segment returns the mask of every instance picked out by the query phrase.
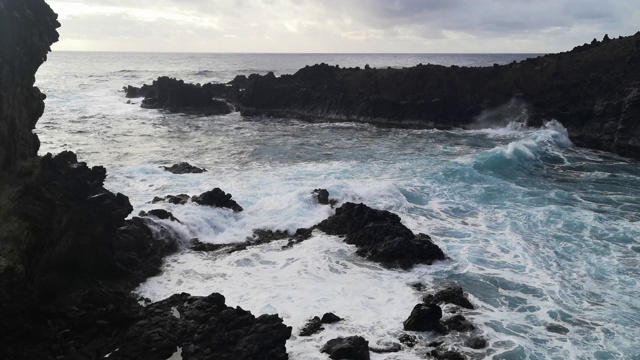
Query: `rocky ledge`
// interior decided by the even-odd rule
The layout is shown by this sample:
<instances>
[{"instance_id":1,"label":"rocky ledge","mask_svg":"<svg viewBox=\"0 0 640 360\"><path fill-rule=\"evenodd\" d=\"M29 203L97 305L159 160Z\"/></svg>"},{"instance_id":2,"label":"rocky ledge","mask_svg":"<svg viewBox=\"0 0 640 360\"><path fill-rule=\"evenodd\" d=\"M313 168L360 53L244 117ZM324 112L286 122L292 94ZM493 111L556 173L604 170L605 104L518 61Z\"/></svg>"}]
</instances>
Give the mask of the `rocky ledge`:
<instances>
[{"instance_id":1,"label":"rocky ledge","mask_svg":"<svg viewBox=\"0 0 640 360\"><path fill-rule=\"evenodd\" d=\"M277 77L272 73L264 75L239 76L228 84L209 84L198 87L203 94L194 97L224 98L245 116L289 117L312 121L345 121L364 122L393 127L450 129L500 126L516 119L531 126L540 126L546 121L556 119L566 127L572 141L579 146L603 150L640 159L640 32L632 36L611 39L606 35L602 41L595 40L567 52L542 56L508 64L485 67L471 67L424 65L401 69L345 68L323 64L305 67L294 74ZM193 92L182 84L174 89L183 97ZM139 89L131 87L127 94L143 95ZM153 83L167 82L164 77Z\"/></svg>"}]
</instances>

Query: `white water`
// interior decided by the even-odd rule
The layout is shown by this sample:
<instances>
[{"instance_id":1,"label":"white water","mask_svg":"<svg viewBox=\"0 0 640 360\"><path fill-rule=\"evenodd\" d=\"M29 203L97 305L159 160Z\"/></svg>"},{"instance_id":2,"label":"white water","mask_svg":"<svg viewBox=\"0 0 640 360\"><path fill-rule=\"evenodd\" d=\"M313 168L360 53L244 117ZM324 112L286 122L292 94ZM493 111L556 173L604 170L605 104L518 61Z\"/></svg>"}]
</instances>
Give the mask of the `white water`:
<instances>
[{"instance_id":1,"label":"white water","mask_svg":"<svg viewBox=\"0 0 640 360\"><path fill-rule=\"evenodd\" d=\"M237 113L210 118L165 114L128 104L118 89L125 84L139 85L165 73L192 81L229 80L242 70L288 72L307 63L324 61L311 55L274 58L244 55L82 54L54 54L38 75L39 85L48 96L46 113L37 126L43 152L71 149L91 165L104 164L108 170L107 188L129 195L136 212L161 207L173 212L185 225L175 225L186 241L195 237L210 243L242 242L256 228L287 230L310 226L331 215L331 208L314 203L310 191L325 187L339 201L356 201L398 213L410 230L429 234L452 260L404 271L387 270L356 256L353 248L334 237L315 232L312 239L284 251L279 241L221 257L185 250L167 259L161 276L147 280L137 292L156 301L182 290L198 296L220 291L230 306L240 306L256 314L277 312L296 334L307 319L331 311L346 319L309 338L292 337L286 345L292 359L327 359L317 350L328 340L336 336L363 335L372 344L397 341L404 320L423 295L408 285L419 281L431 287L448 282L460 283L478 309L467 313L490 343L488 350L459 349L478 358L510 359L639 359L640 321L639 257L640 253L640 170L637 162L572 146L562 125L553 122L543 129L528 129L512 124L501 128L469 131L392 130L357 124L308 124L289 119L241 118ZM179 193L198 194L218 186L228 193L246 209L240 214L193 205L148 204L153 197ZM339 65L406 66L407 61L428 63L430 59L371 55L331 56ZM173 175L158 168L183 160L210 170L205 174ZM375 359L424 359L424 345L395 354L371 355ZM548 325L560 325L570 331L564 335L548 331ZM451 63L470 59L448 56ZM428 343L433 335L421 334Z\"/></svg>"}]
</instances>

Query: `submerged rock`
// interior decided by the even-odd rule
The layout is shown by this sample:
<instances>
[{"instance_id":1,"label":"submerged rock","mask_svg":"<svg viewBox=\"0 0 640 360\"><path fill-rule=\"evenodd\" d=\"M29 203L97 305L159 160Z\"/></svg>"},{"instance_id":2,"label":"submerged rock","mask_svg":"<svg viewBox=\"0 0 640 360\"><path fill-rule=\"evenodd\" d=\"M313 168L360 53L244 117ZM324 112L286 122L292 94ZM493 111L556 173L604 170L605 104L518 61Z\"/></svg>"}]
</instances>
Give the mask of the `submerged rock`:
<instances>
[{"instance_id":1,"label":"submerged rock","mask_svg":"<svg viewBox=\"0 0 640 360\"><path fill-rule=\"evenodd\" d=\"M473 337L467 340L466 340L464 344L468 347L474 349L482 349L487 347L487 342L484 338L478 337Z\"/></svg>"},{"instance_id":2,"label":"submerged rock","mask_svg":"<svg viewBox=\"0 0 640 360\"><path fill-rule=\"evenodd\" d=\"M162 209L153 209L148 212L142 211L139 214L140 217L145 217L152 216L162 220L167 220L175 221L179 223L181 223L172 213L166 210Z\"/></svg>"},{"instance_id":3,"label":"submerged rock","mask_svg":"<svg viewBox=\"0 0 640 360\"><path fill-rule=\"evenodd\" d=\"M442 322L442 324L450 331L466 332L474 330L475 326L470 322L462 315L456 315Z\"/></svg>"},{"instance_id":4,"label":"submerged rock","mask_svg":"<svg viewBox=\"0 0 640 360\"><path fill-rule=\"evenodd\" d=\"M203 168L199 168L190 164L186 162L181 162L176 164L175 164L170 167L162 166L163 169L174 174L181 174L198 173L202 173L207 171L207 170Z\"/></svg>"},{"instance_id":5,"label":"submerged rock","mask_svg":"<svg viewBox=\"0 0 640 360\"><path fill-rule=\"evenodd\" d=\"M368 344L368 341L359 336L353 336L345 338L340 337L335 339L330 340L321 348L321 352L328 354L330 359L340 359L363 360L369 360L370 356Z\"/></svg>"},{"instance_id":6,"label":"submerged rock","mask_svg":"<svg viewBox=\"0 0 640 360\"><path fill-rule=\"evenodd\" d=\"M474 307L468 299L464 295L463 289L458 286L451 286L437 292L437 293L428 295L423 298L423 302L427 304L440 304L444 303L457 305L467 309L474 309Z\"/></svg>"},{"instance_id":7,"label":"submerged rock","mask_svg":"<svg viewBox=\"0 0 640 360\"><path fill-rule=\"evenodd\" d=\"M316 226L319 229L330 235L344 235L346 243L356 245L358 255L391 267L409 268L417 264L431 264L437 260L444 260L445 256L441 249L433 243L428 235L422 234L415 235L407 227L402 224L399 216L388 211L372 209L363 204L346 203L337 209L335 214Z\"/></svg>"}]
</instances>

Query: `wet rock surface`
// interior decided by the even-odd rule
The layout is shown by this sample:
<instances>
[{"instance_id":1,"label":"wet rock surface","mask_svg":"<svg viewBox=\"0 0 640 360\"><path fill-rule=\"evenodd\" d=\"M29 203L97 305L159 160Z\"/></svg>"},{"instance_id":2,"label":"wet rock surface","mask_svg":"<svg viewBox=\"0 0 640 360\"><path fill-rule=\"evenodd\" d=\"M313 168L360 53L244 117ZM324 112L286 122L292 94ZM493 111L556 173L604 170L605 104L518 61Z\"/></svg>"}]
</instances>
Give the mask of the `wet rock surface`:
<instances>
[{"instance_id":1,"label":"wet rock surface","mask_svg":"<svg viewBox=\"0 0 640 360\"><path fill-rule=\"evenodd\" d=\"M493 121L491 112L508 104L521 103L516 108L519 115L526 114L524 119L530 126L539 126L545 121L556 119L566 127L572 142L580 146L614 152L625 156L640 157L640 86L640 51L636 45L640 39L640 31L634 35L613 40L607 38L577 47L568 52L546 55L509 64L486 67L471 67L424 65L401 69L341 68L324 64L308 66L291 75L276 77L272 75L258 76L248 85L239 105L242 115L262 115L298 118L315 121L350 121L374 123L394 127L440 128L490 126L485 120Z\"/></svg>"},{"instance_id":2,"label":"wet rock surface","mask_svg":"<svg viewBox=\"0 0 640 360\"><path fill-rule=\"evenodd\" d=\"M364 360L369 360L370 356L368 344L368 341L358 335L345 338L338 338L330 340L321 348L321 352L328 354L330 359L341 359Z\"/></svg>"},{"instance_id":3,"label":"wet rock surface","mask_svg":"<svg viewBox=\"0 0 640 360\"><path fill-rule=\"evenodd\" d=\"M457 305L467 309L474 309L473 305L464 295L463 289L458 286L451 286L439 291L434 294L429 294L423 298L423 302L427 304L442 304L444 303Z\"/></svg>"},{"instance_id":4,"label":"wet rock surface","mask_svg":"<svg viewBox=\"0 0 640 360\"><path fill-rule=\"evenodd\" d=\"M209 83L204 85L196 84L188 84L183 81L167 77L160 77L150 85L144 85L140 88L135 87L130 85L124 88L127 98L138 97L145 97L140 107L151 109L162 109L174 112L203 115L208 116L215 115L228 114L232 112L231 106L225 101L214 99L217 97L230 97L230 91L225 84L213 84Z\"/></svg>"},{"instance_id":5,"label":"wet rock surface","mask_svg":"<svg viewBox=\"0 0 640 360\"><path fill-rule=\"evenodd\" d=\"M186 194L172 195L168 195L163 198L159 197L155 197L151 202L152 204L163 202L179 205L183 205L191 201L199 205L223 208L227 208L235 212L240 212L244 210L237 202L231 199L232 195L218 188L216 188L198 195L190 196Z\"/></svg>"},{"instance_id":6,"label":"wet rock surface","mask_svg":"<svg viewBox=\"0 0 640 360\"><path fill-rule=\"evenodd\" d=\"M186 162L180 162L169 167L165 166L162 166L163 169L174 174L194 174L206 172L207 170L203 168L199 168L190 164Z\"/></svg>"},{"instance_id":7,"label":"wet rock surface","mask_svg":"<svg viewBox=\"0 0 640 360\"><path fill-rule=\"evenodd\" d=\"M411 331L434 331L442 333L447 332L440 321L443 315L442 310L438 305L417 304L412 311L410 315L404 323L404 330Z\"/></svg>"},{"instance_id":8,"label":"wet rock surface","mask_svg":"<svg viewBox=\"0 0 640 360\"><path fill-rule=\"evenodd\" d=\"M415 235L412 231L402 224L399 216L387 211L373 209L363 204L346 203L336 209L336 213L316 226L316 228L328 234L345 236L344 241L357 246L357 254L390 267L398 267L407 269L417 264L431 264L435 261L445 259L445 255L439 247L433 243L428 235L422 234Z\"/></svg>"},{"instance_id":9,"label":"wet rock surface","mask_svg":"<svg viewBox=\"0 0 640 360\"><path fill-rule=\"evenodd\" d=\"M0 113L0 172L12 171L19 162L36 157L40 143L37 136L33 132L37 121L43 113L45 95L34 85L36 71L46 58L52 44L58 40L58 34L56 30L60 25L57 20L57 16L44 1L2 1L0 8Z\"/></svg>"}]
</instances>

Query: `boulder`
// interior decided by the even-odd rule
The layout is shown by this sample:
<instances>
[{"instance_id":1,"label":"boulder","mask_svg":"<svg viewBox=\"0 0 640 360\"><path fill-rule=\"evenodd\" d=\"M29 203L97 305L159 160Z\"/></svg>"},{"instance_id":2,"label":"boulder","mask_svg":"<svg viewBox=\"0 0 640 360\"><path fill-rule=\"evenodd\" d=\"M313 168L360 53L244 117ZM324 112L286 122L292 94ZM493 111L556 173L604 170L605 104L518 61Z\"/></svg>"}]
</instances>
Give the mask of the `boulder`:
<instances>
[{"instance_id":1,"label":"boulder","mask_svg":"<svg viewBox=\"0 0 640 360\"><path fill-rule=\"evenodd\" d=\"M170 167L162 166L163 169L174 174L181 174L202 173L207 171L207 170L203 168L199 168L190 164L186 162L182 162L175 164Z\"/></svg>"},{"instance_id":2,"label":"boulder","mask_svg":"<svg viewBox=\"0 0 640 360\"><path fill-rule=\"evenodd\" d=\"M214 188L214 189L201 194L197 196L193 196L191 200L196 203L202 205L214 207L228 208L236 212L240 212L244 210L238 203L231 199L233 195L225 193L225 192L218 188Z\"/></svg>"},{"instance_id":3,"label":"boulder","mask_svg":"<svg viewBox=\"0 0 640 360\"><path fill-rule=\"evenodd\" d=\"M319 229L330 235L340 235L345 236L345 242L354 245L358 248L357 254L390 267L398 267L407 269L417 264L431 264L437 260L444 260L445 256L441 249L433 243L428 235L422 234L414 235L412 231L402 224L399 216L387 211L373 209L363 204L346 203L336 209L336 213L316 226Z\"/></svg>"},{"instance_id":4,"label":"boulder","mask_svg":"<svg viewBox=\"0 0 640 360\"><path fill-rule=\"evenodd\" d=\"M434 331L442 333L445 332L440 320L442 317L442 309L437 305L432 304L428 305L424 304L417 304L412 311L408 319L404 321L404 330L411 331Z\"/></svg>"},{"instance_id":5,"label":"boulder","mask_svg":"<svg viewBox=\"0 0 640 360\"><path fill-rule=\"evenodd\" d=\"M368 344L368 341L358 335L345 338L340 337L330 340L321 348L321 352L328 354L330 359L340 359L363 360L369 360L370 356Z\"/></svg>"},{"instance_id":6,"label":"boulder","mask_svg":"<svg viewBox=\"0 0 640 360\"><path fill-rule=\"evenodd\" d=\"M332 313L325 313L320 321L324 324L332 324L343 320L343 319L336 315Z\"/></svg>"}]
</instances>

